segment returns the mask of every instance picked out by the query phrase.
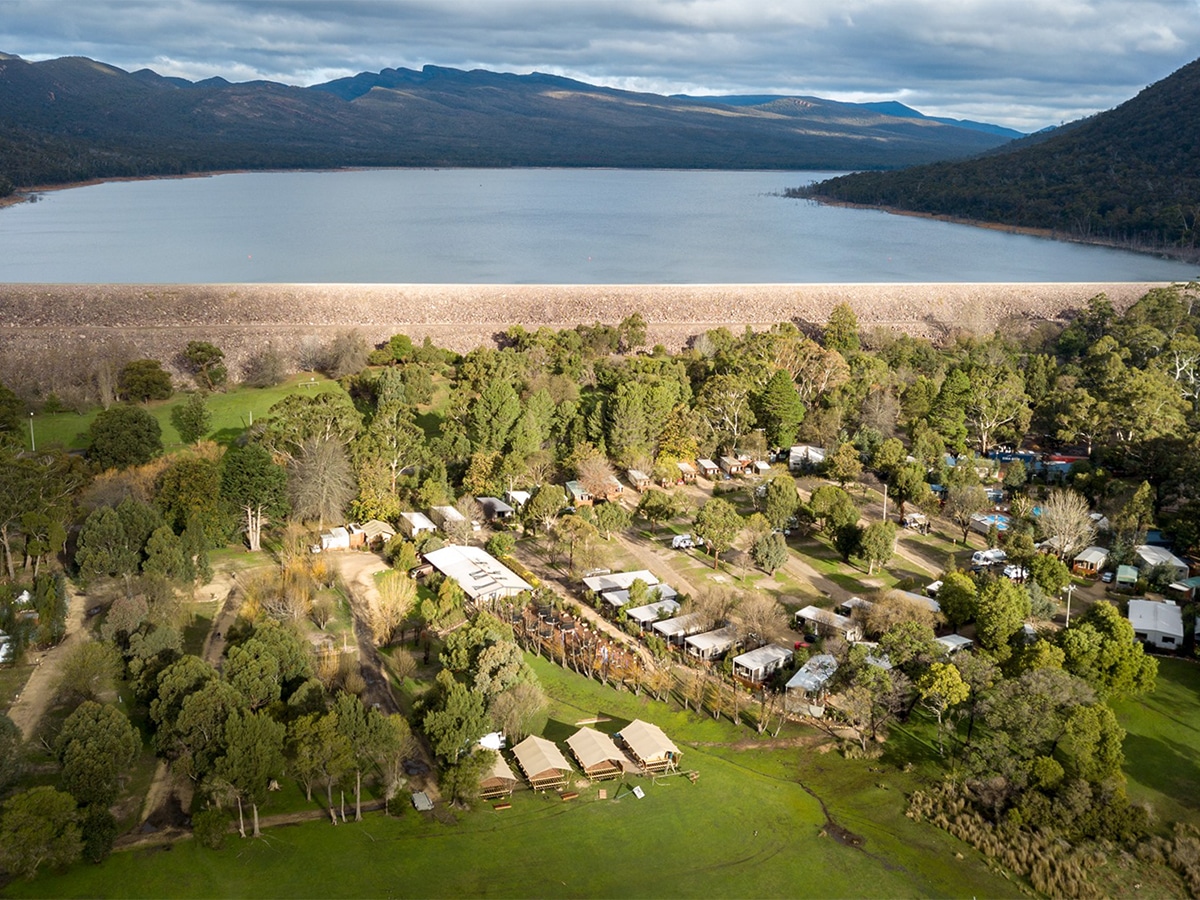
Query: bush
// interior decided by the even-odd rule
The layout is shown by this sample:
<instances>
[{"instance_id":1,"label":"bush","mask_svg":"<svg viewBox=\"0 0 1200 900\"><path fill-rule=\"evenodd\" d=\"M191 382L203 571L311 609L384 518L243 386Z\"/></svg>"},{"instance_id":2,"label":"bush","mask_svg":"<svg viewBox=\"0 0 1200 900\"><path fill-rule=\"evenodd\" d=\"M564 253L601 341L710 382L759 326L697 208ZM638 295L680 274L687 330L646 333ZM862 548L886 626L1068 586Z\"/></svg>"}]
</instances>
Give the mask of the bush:
<instances>
[{"instance_id":1,"label":"bush","mask_svg":"<svg viewBox=\"0 0 1200 900\"><path fill-rule=\"evenodd\" d=\"M213 850L219 850L223 848L226 840L231 819L225 811L217 808L207 808L197 813L193 818L193 833L196 840L203 846Z\"/></svg>"}]
</instances>

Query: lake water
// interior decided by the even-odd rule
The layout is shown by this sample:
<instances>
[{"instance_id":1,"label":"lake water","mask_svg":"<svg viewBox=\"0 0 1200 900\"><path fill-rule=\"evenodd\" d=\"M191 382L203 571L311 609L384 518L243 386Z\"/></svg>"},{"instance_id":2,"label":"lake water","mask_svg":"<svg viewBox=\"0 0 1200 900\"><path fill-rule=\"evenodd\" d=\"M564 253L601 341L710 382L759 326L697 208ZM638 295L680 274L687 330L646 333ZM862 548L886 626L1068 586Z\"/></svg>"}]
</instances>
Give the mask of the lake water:
<instances>
[{"instance_id":1,"label":"lake water","mask_svg":"<svg viewBox=\"0 0 1200 900\"><path fill-rule=\"evenodd\" d=\"M525 169L487 170L448 169L246 173L183 179L109 183L48 193L38 201L0 210L0 282L95 283L585 283L596 284L1030 282L1177 281L1195 277L1194 266L1142 255L864 210L825 207L780 196L784 189L828 177L831 173Z\"/></svg>"}]
</instances>

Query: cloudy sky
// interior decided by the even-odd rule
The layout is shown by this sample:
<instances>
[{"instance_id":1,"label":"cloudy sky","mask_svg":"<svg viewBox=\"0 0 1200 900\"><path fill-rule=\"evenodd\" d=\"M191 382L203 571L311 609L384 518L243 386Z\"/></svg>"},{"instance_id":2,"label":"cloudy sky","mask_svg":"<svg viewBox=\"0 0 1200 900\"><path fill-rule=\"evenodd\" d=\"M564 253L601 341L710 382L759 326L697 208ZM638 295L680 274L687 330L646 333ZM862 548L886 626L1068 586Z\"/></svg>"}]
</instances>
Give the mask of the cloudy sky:
<instances>
[{"instance_id":1,"label":"cloudy sky","mask_svg":"<svg viewBox=\"0 0 1200 900\"><path fill-rule=\"evenodd\" d=\"M220 75L234 82L262 78L293 84L310 84L358 72L430 64L521 73L543 71L609 86L665 93L789 93L847 100L897 99L928 114L980 119L1030 131L1110 108L1200 55L1200 0L589 0L161 0L0 0L0 50L34 60L81 54L131 71L146 66L162 74L197 79Z\"/></svg>"}]
</instances>

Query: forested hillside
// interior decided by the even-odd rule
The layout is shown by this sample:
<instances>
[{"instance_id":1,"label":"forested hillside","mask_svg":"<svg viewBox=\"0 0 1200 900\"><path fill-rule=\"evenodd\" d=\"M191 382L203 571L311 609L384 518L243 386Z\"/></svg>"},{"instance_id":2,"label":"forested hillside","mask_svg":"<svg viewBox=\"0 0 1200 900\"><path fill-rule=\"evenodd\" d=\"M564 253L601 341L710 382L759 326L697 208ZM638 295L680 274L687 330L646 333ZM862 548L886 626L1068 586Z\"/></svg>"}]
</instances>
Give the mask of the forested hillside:
<instances>
[{"instance_id":1,"label":"forested hillside","mask_svg":"<svg viewBox=\"0 0 1200 900\"><path fill-rule=\"evenodd\" d=\"M894 167L974 155L1004 143L1007 137L921 118L888 115L858 106L808 98L784 98L754 107L615 90L548 75L513 75L425 66L424 70L386 69L307 88L264 82L234 84L218 78L194 83L144 70L131 73L81 57L32 63L0 53L0 182L23 187L104 177L175 174L226 169L362 166L593 166L685 168L860 169Z\"/></svg>"},{"instance_id":2,"label":"forested hillside","mask_svg":"<svg viewBox=\"0 0 1200 900\"><path fill-rule=\"evenodd\" d=\"M933 164L889 173L863 173L832 179L795 192L802 196L1050 230L1070 238L1195 253L1197 246L1197 218L1200 208L1200 59L1146 89L1125 104L1039 140L963 162Z\"/></svg>"}]
</instances>

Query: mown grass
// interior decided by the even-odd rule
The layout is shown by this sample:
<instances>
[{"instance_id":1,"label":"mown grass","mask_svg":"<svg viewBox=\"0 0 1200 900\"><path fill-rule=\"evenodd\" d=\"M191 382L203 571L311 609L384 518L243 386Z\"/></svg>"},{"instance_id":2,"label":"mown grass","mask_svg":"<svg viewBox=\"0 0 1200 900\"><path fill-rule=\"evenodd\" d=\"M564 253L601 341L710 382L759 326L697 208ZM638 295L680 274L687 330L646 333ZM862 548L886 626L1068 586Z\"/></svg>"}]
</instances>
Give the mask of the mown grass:
<instances>
[{"instance_id":1,"label":"mown grass","mask_svg":"<svg viewBox=\"0 0 1200 900\"><path fill-rule=\"evenodd\" d=\"M242 433L254 421L265 418L271 406L288 395L300 392L308 393L337 392L343 390L338 383L318 374L300 373L279 386L267 388L236 387L224 392L209 394L207 402L213 420L207 438L227 444ZM88 442L88 429L101 410L97 408L81 413L68 412L36 415L33 419L34 433L39 449L58 448L69 450L86 449ZM184 446L170 418L171 410L187 401L187 394L179 393L168 400L149 403L145 407L161 425L164 448L170 450Z\"/></svg>"},{"instance_id":2,"label":"mown grass","mask_svg":"<svg viewBox=\"0 0 1200 900\"><path fill-rule=\"evenodd\" d=\"M1148 696L1119 701L1112 704L1120 723L1128 732L1123 747L1126 759L1127 791L1132 800L1149 804L1155 812L1158 823L1164 826L1174 821L1184 821L1200 825L1200 757L1196 754L1200 743L1200 666L1193 660L1163 658L1159 660L1157 690Z\"/></svg>"},{"instance_id":3,"label":"mown grass","mask_svg":"<svg viewBox=\"0 0 1200 900\"><path fill-rule=\"evenodd\" d=\"M117 853L100 866L85 866L8 887L10 896L156 897L223 896L617 897L774 896L997 896L1014 894L1014 885L993 873L975 853L938 830L904 818L904 776L892 775L882 787L871 766L781 743L769 745L750 729L609 689L533 657L531 663L551 698L542 732L557 739L584 718L605 718L597 727L612 732L636 716L660 724L683 751L683 767L700 772L695 784L680 776L607 783L607 799L600 801L597 786L583 786L578 799L567 803L555 796L518 791L509 810L497 811L483 802L467 813L441 809L429 816L409 810L396 819L372 812L363 823L334 827L323 821L272 829L259 841L232 839L225 851L212 852L189 840L161 849ZM824 832L826 816L800 779L824 799L835 819L864 839L862 847L846 846ZM636 782L647 795L640 801L628 791ZM269 812L294 806L275 797ZM804 737L800 728L791 725L782 737Z\"/></svg>"}]
</instances>

